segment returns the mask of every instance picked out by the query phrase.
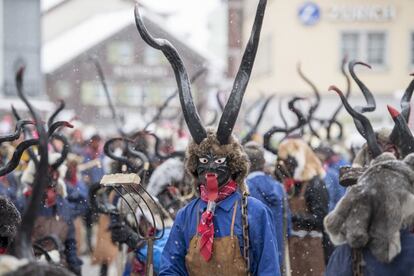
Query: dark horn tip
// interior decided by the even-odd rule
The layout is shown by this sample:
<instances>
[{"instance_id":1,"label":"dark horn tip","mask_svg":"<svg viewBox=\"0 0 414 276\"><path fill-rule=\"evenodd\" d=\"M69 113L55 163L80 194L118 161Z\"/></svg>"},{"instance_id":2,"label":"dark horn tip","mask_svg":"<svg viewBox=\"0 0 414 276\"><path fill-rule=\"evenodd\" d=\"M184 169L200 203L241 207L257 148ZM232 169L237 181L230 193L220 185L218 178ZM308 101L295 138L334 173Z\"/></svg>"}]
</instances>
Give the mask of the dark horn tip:
<instances>
[{"instance_id":1,"label":"dark horn tip","mask_svg":"<svg viewBox=\"0 0 414 276\"><path fill-rule=\"evenodd\" d=\"M400 114L400 112L391 106L389 105L387 105L387 108L389 112L393 119L399 116Z\"/></svg>"},{"instance_id":2,"label":"dark horn tip","mask_svg":"<svg viewBox=\"0 0 414 276\"><path fill-rule=\"evenodd\" d=\"M371 65L368 64L364 62L358 61L354 63L357 64L362 65L370 69L372 69Z\"/></svg>"},{"instance_id":3,"label":"dark horn tip","mask_svg":"<svg viewBox=\"0 0 414 276\"><path fill-rule=\"evenodd\" d=\"M71 123L67 122L66 123L65 121L64 126L70 128L74 128L74 127Z\"/></svg>"},{"instance_id":4,"label":"dark horn tip","mask_svg":"<svg viewBox=\"0 0 414 276\"><path fill-rule=\"evenodd\" d=\"M414 76L414 72L409 74L410 76Z\"/></svg>"}]
</instances>

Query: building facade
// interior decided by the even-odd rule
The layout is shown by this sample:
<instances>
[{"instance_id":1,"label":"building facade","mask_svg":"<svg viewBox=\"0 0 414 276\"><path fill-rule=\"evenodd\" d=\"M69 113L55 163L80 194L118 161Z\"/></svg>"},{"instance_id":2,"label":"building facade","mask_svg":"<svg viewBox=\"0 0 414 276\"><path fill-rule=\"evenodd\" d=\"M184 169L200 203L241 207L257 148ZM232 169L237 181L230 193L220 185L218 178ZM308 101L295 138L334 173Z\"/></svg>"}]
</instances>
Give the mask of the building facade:
<instances>
[{"instance_id":1,"label":"building facade","mask_svg":"<svg viewBox=\"0 0 414 276\"><path fill-rule=\"evenodd\" d=\"M152 117L164 100L176 90L177 86L173 71L168 61L161 52L148 46L141 38L135 25L132 7L111 12L98 12L74 27L70 28L46 42L43 47L43 70L46 75L47 92L52 100L64 99L68 109L73 110L73 114L86 123L94 124L97 128L106 131L115 127L105 93L99 80L97 71L90 58L96 58L101 64L112 99L120 116L124 117L128 128L142 128ZM183 41L165 29L158 17L149 16L149 12L144 12L145 22L151 32L157 37L167 38L178 50L184 61L190 77L201 68L207 65L205 57L190 47ZM206 81L206 73L196 81L193 87L193 94L197 101L201 103L205 94L197 92L209 91ZM177 96L166 111L166 114L176 114L180 110Z\"/></svg>"},{"instance_id":2,"label":"building facade","mask_svg":"<svg viewBox=\"0 0 414 276\"><path fill-rule=\"evenodd\" d=\"M340 70L341 60L346 55L350 59L358 59L371 65L373 69L358 68L357 73L374 94L383 117L385 104L398 105L399 98L412 79L409 75L414 69L414 21L412 15L414 8L414 0L397 0L393 1L377 0L362 1L348 0L292 0L288 1L268 0L268 4L259 48L252 78L248 88L247 97L254 98L261 92L287 96L291 95L310 96L312 91L300 78L296 70L297 63L300 62L303 71L316 85L323 95L322 106L317 113L325 114L338 105L339 101L337 95L327 91L332 83L345 90L345 81ZM244 5L244 19L243 38L248 37L258 1L245 0ZM357 86L353 82L351 102L362 104L363 100ZM374 116L374 120L381 121L380 115Z\"/></svg>"}]
</instances>

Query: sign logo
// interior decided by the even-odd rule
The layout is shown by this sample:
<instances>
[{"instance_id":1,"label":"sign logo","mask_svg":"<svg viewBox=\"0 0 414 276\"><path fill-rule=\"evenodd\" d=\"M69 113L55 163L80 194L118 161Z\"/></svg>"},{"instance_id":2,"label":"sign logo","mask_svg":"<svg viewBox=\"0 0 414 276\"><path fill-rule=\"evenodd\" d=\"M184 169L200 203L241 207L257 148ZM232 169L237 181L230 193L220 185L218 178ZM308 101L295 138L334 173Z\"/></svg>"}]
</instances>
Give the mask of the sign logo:
<instances>
[{"instance_id":1,"label":"sign logo","mask_svg":"<svg viewBox=\"0 0 414 276\"><path fill-rule=\"evenodd\" d=\"M321 14L319 6L317 4L310 2L306 2L299 7L298 14L299 19L303 25L309 26L313 26L314 25L320 20Z\"/></svg>"}]
</instances>

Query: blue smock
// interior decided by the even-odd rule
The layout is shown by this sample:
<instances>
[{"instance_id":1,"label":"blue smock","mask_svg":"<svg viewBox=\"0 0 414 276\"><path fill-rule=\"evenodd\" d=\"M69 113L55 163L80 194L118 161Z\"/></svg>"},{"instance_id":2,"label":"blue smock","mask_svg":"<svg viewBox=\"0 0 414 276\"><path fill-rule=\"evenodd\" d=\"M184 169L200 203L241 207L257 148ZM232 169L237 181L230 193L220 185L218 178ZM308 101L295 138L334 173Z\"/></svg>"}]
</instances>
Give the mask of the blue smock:
<instances>
[{"instance_id":1,"label":"blue smock","mask_svg":"<svg viewBox=\"0 0 414 276\"><path fill-rule=\"evenodd\" d=\"M389 264L378 261L372 254L369 249L363 249L363 259L365 263L364 270L363 269L364 276L389 276L393 275L404 276L410 276L414 275L414 234L404 229L401 233L401 253L394 258ZM347 244L337 247L331 256L325 273L326 276L352 276L352 250Z\"/></svg>"},{"instance_id":2,"label":"blue smock","mask_svg":"<svg viewBox=\"0 0 414 276\"><path fill-rule=\"evenodd\" d=\"M277 244L279 251L279 262L281 265L284 261L284 241L283 237L284 215L284 205L283 203L286 197L286 194L284 190L282 185L271 177L263 172L258 171L252 173L248 175L246 182L248 186L250 195L264 203L270 209L276 233ZM288 219L287 224L288 230L288 235L290 232L291 224L290 215L290 211L288 207L286 211Z\"/></svg>"},{"instance_id":3,"label":"blue smock","mask_svg":"<svg viewBox=\"0 0 414 276\"><path fill-rule=\"evenodd\" d=\"M269 209L265 205L255 198L248 197L248 220L249 226L250 248L249 252L250 258L250 268L253 275L257 275L264 276L269 275L276 276L280 275L277 241L275 240L274 227ZM171 275L188 275L185 263L185 257L191 240L196 233L197 225L197 218L200 217L207 204L199 198L193 200L178 212L177 216L162 255L160 276ZM236 192L217 204L215 211L215 215L213 219L215 232L215 237L221 237L230 236L230 229L234 204L237 200L241 203L241 194ZM241 253L243 248L242 223L240 203L238 205L234 228L234 232L238 239Z\"/></svg>"}]
</instances>

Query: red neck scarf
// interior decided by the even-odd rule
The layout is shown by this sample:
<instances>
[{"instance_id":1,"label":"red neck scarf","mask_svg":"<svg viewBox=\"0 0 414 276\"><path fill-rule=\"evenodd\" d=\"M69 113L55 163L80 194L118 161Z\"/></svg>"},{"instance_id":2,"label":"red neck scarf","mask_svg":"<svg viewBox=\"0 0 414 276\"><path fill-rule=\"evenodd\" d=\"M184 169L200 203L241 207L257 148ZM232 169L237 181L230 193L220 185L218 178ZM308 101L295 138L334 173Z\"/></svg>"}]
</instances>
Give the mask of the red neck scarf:
<instances>
[{"instance_id":1,"label":"red neck scarf","mask_svg":"<svg viewBox=\"0 0 414 276\"><path fill-rule=\"evenodd\" d=\"M213 249L214 231L214 225L213 220L214 214L214 210L207 210L202 214L198 227L197 231L200 236L200 253L207 262L211 259ZM201 199L206 202L213 201L217 203L223 200L235 192L237 188L237 184L235 181L231 180L225 185L218 189L217 186L217 181L216 177L213 178L207 177L207 185L200 185Z\"/></svg>"}]
</instances>

